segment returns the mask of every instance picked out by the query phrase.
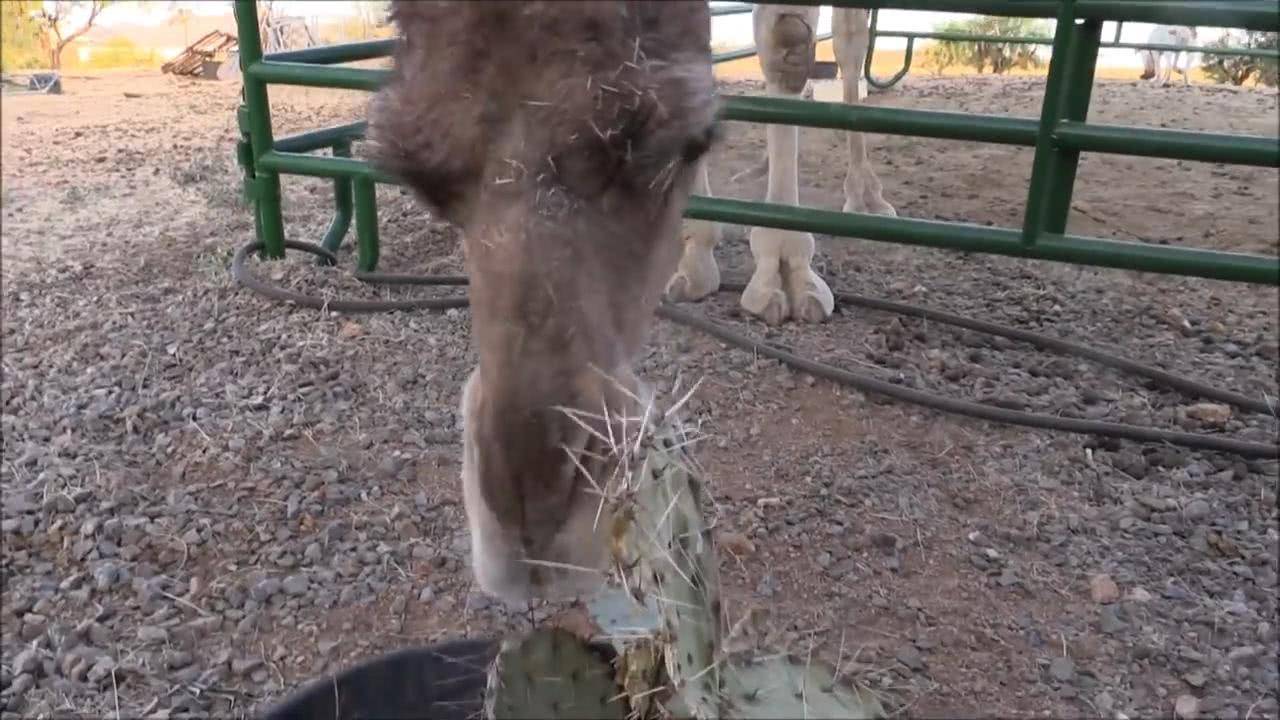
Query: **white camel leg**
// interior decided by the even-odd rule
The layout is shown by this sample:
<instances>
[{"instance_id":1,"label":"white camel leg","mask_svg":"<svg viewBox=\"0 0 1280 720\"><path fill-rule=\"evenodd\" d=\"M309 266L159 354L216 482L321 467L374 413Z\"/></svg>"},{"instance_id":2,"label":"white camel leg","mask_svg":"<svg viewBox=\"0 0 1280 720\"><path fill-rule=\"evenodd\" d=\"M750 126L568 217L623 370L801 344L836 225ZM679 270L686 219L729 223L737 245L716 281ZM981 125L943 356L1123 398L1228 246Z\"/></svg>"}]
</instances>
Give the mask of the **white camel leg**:
<instances>
[{"instance_id":1,"label":"white camel leg","mask_svg":"<svg viewBox=\"0 0 1280 720\"><path fill-rule=\"evenodd\" d=\"M677 269L666 287L666 298L674 303L698 300L716 291L720 283L720 273L714 255L714 250L722 237L722 226L716 222L701 220L685 220L682 227L683 253ZM711 196L706 158L705 154L698 164L694 194Z\"/></svg>"},{"instance_id":2,"label":"white camel leg","mask_svg":"<svg viewBox=\"0 0 1280 720\"><path fill-rule=\"evenodd\" d=\"M741 298L741 305L748 312L774 325L789 318L818 323L830 316L834 306L833 296L825 281L812 270L811 264L816 242L810 233L759 227L750 232L750 244L755 264L753 275ZM819 7L762 5L753 10L754 33L769 96L796 98L803 93L813 63ZM772 124L767 127L768 163L767 202L798 205L798 127Z\"/></svg>"},{"instance_id":3,"label":"white camel leg","mask_svg":"<svg viewBox=\"0 0 1280 720\"><path fill-rule=\"evenodd\" d=\"M1168 86L1172 81L1172 76L1174 71L1177 67L1177 53L1166 51L1161 53L1160 72L1160 81L1159 85L1163 87Z\"/></svg>"},{"instance_id":4,"label":"white camel leg","mask_svg":"<svg viewBox=\"0 0 1280 720\"><path fill-rule=\"evenodd\" d=\"M834 53L840 69L843 83L843 99L846 104L857 105L861 99L859 87L870 39L869 26L869 11L862 9L834 8L832 18ZM844 186L845 196L844 211L896 216L896 210L882 198L882 186L868 159L865 137L861 132L847 131L846 135L848 163Z\"/></svg>"},{"instance_id":5,"label":"white camel leg","mask_svg":"<svg viewBox=\"0 0 1280 720\"><path fill-rule=\"evenodd\" d=\"M1156 61L1154 52L1150 50L1141 50L1138 55L1143 59L1144 70L1139 79L1149 82L1156 76Z\"/></svg>"}]
</instances>

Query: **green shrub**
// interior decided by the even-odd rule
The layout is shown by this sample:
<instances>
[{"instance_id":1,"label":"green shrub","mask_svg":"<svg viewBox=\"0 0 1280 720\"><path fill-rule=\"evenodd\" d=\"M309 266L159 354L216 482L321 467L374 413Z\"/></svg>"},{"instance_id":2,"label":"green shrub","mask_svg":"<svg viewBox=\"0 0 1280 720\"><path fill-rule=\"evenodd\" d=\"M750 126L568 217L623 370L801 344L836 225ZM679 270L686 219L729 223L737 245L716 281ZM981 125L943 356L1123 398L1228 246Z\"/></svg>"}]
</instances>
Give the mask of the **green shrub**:
<instances>
[{"instance_id":1,"label":"green shrub","mask_svg":"<svg viewBox=\"0 0 1280 720\"><path fill-rule=\"evenodd\" d=\"M5 1L0 2L0 70L7 72L41 68L47 64L48 58L40 43L40 28L38 23L32 16L26 3Z\"/></svg>"},{"instance_id":2,"label":"green shrub","mask_svg":"<svg viewBox=\"0 0 1280 720\"><path fill-rule=\"evenodd\" d=\"M1257 84L1275 88L1280 82L1280 62L1273 58L1215 55L1207 51L1203 56L1201 67L1205 74L1216 82L1242 86L1252 77ZM1238 33L1228 31L1204 47L1211 48L1241 47L1259 49L1277 49L1280 33L1253 31Z\"/></svg>"},{"instance_id":3,"label":"green shrub","mask_svg":"<svg viewBox=\"0 0 1280 720\"><path fill-rule=\"evenodd\" d=\"M950 67L959 65L972 68L981 74L988 68L995 74L1003 74L1013 69L1027 69L1043 67L1045 61L1039 55L1040 47L1036 45L986 40L968 41L939 40L933 42L926 52L925 64L939 74ZM1046 23L1035 19L980 16L972 18L945 22L935 28L935 32L1002 37L1045 37L1050 34Z\"/></svg>"}]
</instances>

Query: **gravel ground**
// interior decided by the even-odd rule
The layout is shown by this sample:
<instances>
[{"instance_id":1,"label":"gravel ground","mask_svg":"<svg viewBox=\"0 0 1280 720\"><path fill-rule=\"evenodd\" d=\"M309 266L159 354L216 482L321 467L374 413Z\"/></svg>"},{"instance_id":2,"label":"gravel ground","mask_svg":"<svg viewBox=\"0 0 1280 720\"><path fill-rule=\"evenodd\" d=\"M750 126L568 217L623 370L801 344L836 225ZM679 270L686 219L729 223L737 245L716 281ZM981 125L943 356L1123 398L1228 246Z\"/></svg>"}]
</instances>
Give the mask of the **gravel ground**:
<instances>
[{"instance_id":1,"label":"gravel ground","mask_svg":"<svg viewBox=\"0 0 1280 720\"><path fill-rule=\"evenodd\" d=\"M67 79L65 96L6 98L3 105L3 624L0 703L14 717L69 712L126 717L242 716L277 700L310 679L396 647L491 633L529 620L494 608L469 584L459 492L458 390L473 360L466 311L349 316L285 308L233 287L226 271L231 252L253 235L232 158L238 88L143 74ZM689 409L712 437L700 452L720 504L729 613L757 612L769 642L826 656L896 696L908 716L1277 718L1277 463L999 426L859 395L662 322L642 366L660 386L704 380ZM1278 396L1276 289L887 246L822 237L818 265L833 287L951 310L1107 347L1123 355L1251 394ZM743 317L727 294L695 308L800 353L917 388L1042 412L1274 440L1277 418L1211 406L1091 364L945 326L847 307L823 326L768 329ZM1091 156L1082 163L1071 232L1275 254L1280 227L1275 170ZM904 216L1016 225L1022 213L1030 150L875 135L870 146L889 198ZM1275 92L1101 81L1091 110L1097 121L1275 134ZM912 79L874 101L880 105L1036 115L1041 85L1036 79ZM395 188L380 188L385 271L457 272L461 259L453 230L430 222ZM364 96L333 91L273 89L278 135L359 117ZM285 286L354 298L418 295L426 290L370 288L349 278L350 250L338 270L319 268L303 255L255 270ZM839 133L802 130L802 203L840 208ZM716 194L758 199L764 180L728 181L764 153L764 128L731 123L711 174ZM290 238L319 238L332 202L326 182L287 178L285 204ZM730 228L720 256L730 277L750 270L743 228Z\"/></svg>"}]
</instances>

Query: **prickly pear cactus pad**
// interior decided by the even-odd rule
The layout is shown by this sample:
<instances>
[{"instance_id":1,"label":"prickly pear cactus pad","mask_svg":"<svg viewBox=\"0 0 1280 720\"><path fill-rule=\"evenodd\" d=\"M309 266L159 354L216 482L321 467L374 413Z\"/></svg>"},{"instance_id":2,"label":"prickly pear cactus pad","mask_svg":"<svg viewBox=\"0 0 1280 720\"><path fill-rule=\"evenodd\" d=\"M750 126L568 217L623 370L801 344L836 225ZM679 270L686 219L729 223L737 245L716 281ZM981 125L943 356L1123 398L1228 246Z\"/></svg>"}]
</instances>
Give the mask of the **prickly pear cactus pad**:
<instances>
[{"instance_id":1,"label":"prickly pear cactus pad","mask_svg":"<svg viewBox=\"0 0 1280 720\"><path fill-rule=\"evenodd\" d=\"M851 683L839 679L834 668L824 663L791 656L776 656L766 659L741 659L727 664L724 674L723 705L724 716L742 720L799 717L814 719L871 720L885 717L886 713L877 699L868 691L858 689Z\"/></svg>"},{"instance_id":2,"label":"prickly pear cactus pad","mask_svg":"<svg viewBox=\"0 0 1280 720\"><path fill-rule=\"evenodd\" d=\"M650 413L640 425L633 449L627 448L629 471L621 476L626 482L609 490L614 521L612 538L615 569L621 583L638 602L653 601L662 620L659 647L666 680L685 712L696 718L720 717L719 704L720 671L717 660L722 628L717 558L710 530L705 521L703 489L691 457L685 452L690 438L672 411L662 414ZM663 704L661 693L653 699Z\"/></svg>"},{"instance_id":3,"label":"prickly pear cactus pad","mask_svg":"<svg viewBox=\"0 0 1280 720\"><path fill-rule=\"evenodd\" d=\"M756 658L728 651L721 599L717 556L706 512L710 504L701 482L701 474L687 449L694 441L675 413L689 394L663 413L649 400L642 418L610 418L611 475L591 479L601 498L600 521L610 523L612 570L609 585L586 603L592 644L606 644L616 651L611 667L580 638L567 632L539 630L522 640L508 641L492 667L485 705L489 718L534 717L626 717L630 720L733 718L883 718L887 714L871 692L859 690L828 664L778 655Z\"/></svg>"},{"instance_id":4,"label":"prickly pear cactus pad","mask_svg":"<svg viewBox=\"0 0 1280 720\"><path fill-rule=\"evenodd\" d=\"M490 668L485 700L485 715L495 720L522 718L624 719L629 712L624 693L614 679L614 671L610 664L578 637L562 628L538 629L522 638L506 640Z\"/></svg>"}]
</instances>

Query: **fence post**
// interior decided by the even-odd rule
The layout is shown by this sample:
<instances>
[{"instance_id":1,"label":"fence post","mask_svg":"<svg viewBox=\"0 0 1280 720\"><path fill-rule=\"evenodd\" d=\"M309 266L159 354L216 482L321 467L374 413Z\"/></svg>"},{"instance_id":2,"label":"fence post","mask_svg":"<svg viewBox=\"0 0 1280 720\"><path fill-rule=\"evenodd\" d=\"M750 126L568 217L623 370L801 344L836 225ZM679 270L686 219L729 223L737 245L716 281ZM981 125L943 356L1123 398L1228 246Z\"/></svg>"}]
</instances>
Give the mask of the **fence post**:
<instances>
[{"instance_id":1,"label":"fence post","mask_svg":"<svg viewBox=\"0 0 1280 720\"><path fill-rule=\"evenodd\" d=\"M1087 119L1096 69L1097 57L1101 40L1102 20L1087 20L1073 25L1062 90L1063 94L1060 119L1083 122ZM1043 230L1055 234L1065 233L1070 211L1080 154L1078 150L1061 147L1057 137L1058 119L1055 119L1052 140L1054 147L1048 169L1048 181L1044 186L1046 195L1043 206Z\"/></svg>"},{"instance_id":2,"label":"fence post","mask_svg":"<svg viewBox=\"0 0 1280 720\"><path fill-rule=\"evenodd\" d=\"M249 73L248 68L262 59L262 50L258 24L256 0L236 0L233 9L238 31L239 56L242 79L243 100L247 109L250 142L254 163L255 176L252 193L260 239L264 245L262 257L284 258L284 235L279 174L275 171L261 168L256 161L272 149L273 141L269 102L266 84Z\"/></svg>"},{"instance_id":3,"label":"fence post","mask_svg":"<svg viewBox=\"0 0 1280 720\"><path fill-rule=\"evenodd\" d=\"M1056 137L1057 126L1062 119L1083 121L1086 117L1091 95L1097 54L1101 40L1101 20L1087 20L1077 25L1074 14L1075 0L1063 0L1057 20L1037 139L1022 231L1022 243L1032 245L1043 232L1061 233L1065 231L1079 156L1079 150L1060 147Z\"/></svg>"},{"instance_id":4,"label":"fence post","mask_svg":"<svg viewBox=\"0 0 1280 720\"><path fill-rule=\"evenodd\" d=\"M354 178L354 192L357 245L357 266L360 271L371 272L376 269L379 258L379 241L375 183L367 177Z\"/></svg>"}]
</instances>

